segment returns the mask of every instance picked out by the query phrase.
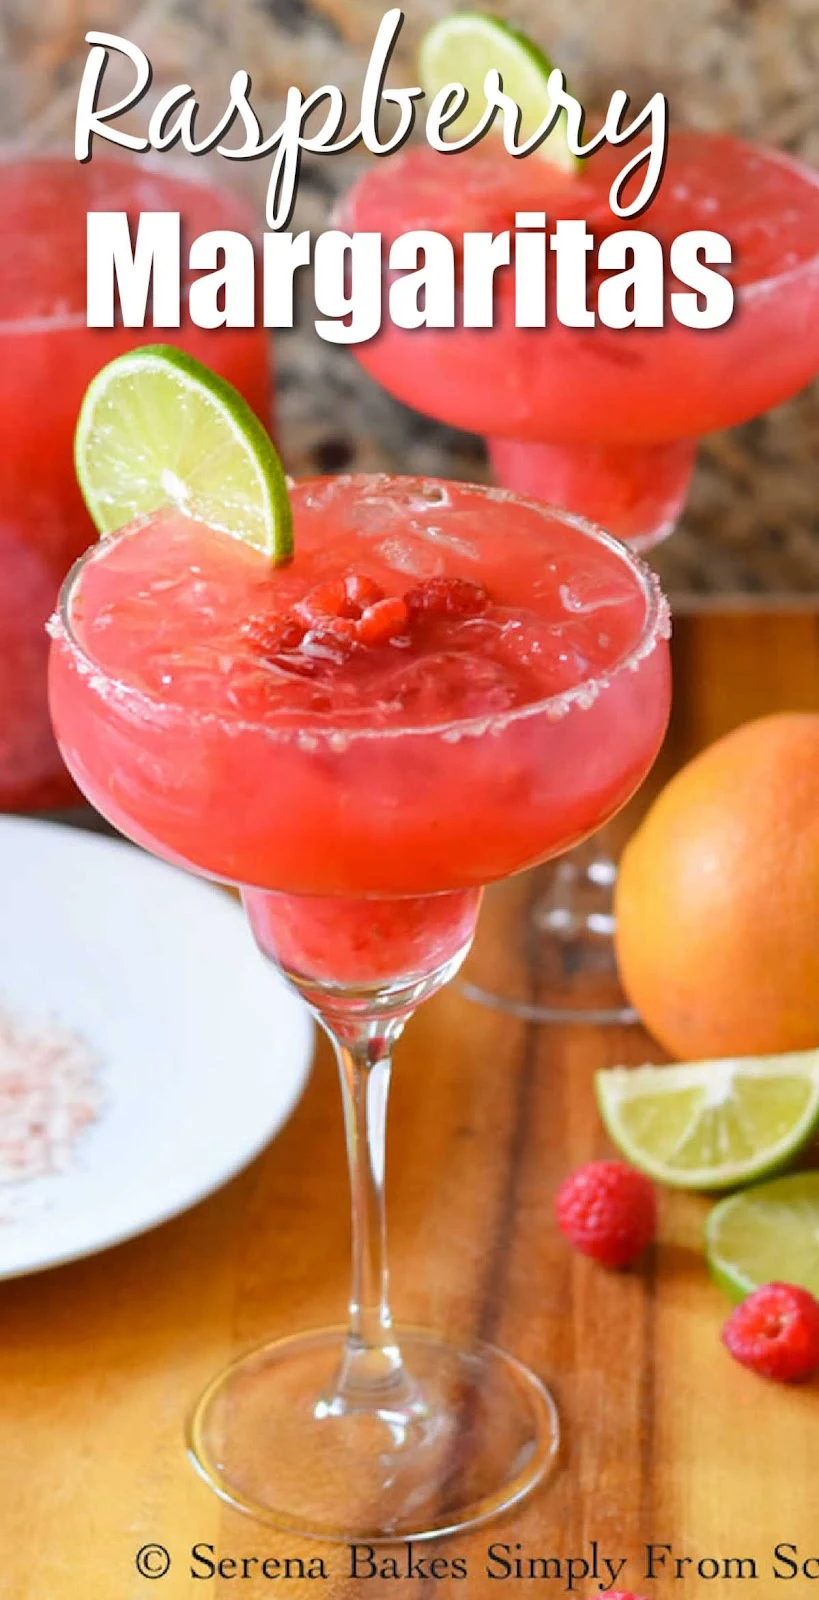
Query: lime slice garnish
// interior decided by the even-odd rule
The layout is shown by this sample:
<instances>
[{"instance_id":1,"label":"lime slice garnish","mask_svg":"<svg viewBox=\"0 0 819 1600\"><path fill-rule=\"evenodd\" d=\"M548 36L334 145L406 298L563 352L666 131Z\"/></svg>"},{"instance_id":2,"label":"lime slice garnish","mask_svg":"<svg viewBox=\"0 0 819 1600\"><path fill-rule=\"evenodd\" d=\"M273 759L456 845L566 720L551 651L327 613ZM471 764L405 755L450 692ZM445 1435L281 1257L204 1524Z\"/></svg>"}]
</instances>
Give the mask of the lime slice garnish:
<instances>
[{"instance_id":1,"label":"lime slice garnish","mask_svg":"<svg viewBox=\"0 0 819 1600\"><path fill-rule=\"evenodd\" d=\"M661 1183L697 1190L714 1190L739 1186L783 1168L813 1134L819 1124L819 1050L775 1056L731 1059L630 1069L621 1067L597 1072L596 1081L598 1104L609 1135L629 1161Z\"/></svg>"},{"instance_id":2,"label":"lime slice garnish","mask_svg":"<svg viewBox=\"0 0 819 1600\"><path fill-rule=\"evenodd\" d=\"M278 564L289 560L293 551L292 514L284 471L267 432L242 396L229 383L180 350L169 346L146 346L126 352L101 369L88 387L80 410L75 439L75 464L78 481L91 515L101 534L113 533L138 517L168 506L253 545Z\"/></svg>"},{"instance_id":3,"label":"lime slice garnish","mask_svg":"<svg viewBox=\"0 0 819 1600\"><path fill-rule=\"evenodd\" d=\"M476 126L485 108L484 83L486 73L493 68L500 72L503 90L517 102L522 110L521 137L530 138L548 115L551 103L547 87L553 64L529 38L494 16L465 12L443 18L424 35L419 50L419 75L426 94L431 98L451 82L463 83L470 97L464 112L446 129L446 138L463 139ZM561 113L553 130L537 149L537 154L565 170L574 170L579 160L568 148L565 112Z\"/></svg>"},{"instance_id":4,"label":"lime slice garnish","mask_svg":"<svg viewBox=\"0 0 819 1600\"><path fill-rule=\"evenodd\" d=\"M709 1216L706 1232L706 1247L710 1270L722 1289L734 1300L740 1300L767 1282L784 1282L801 1287L819 1297L819 1171L792 1174L754 1187L720 1201Z\"/></svg>"}]
</instances>

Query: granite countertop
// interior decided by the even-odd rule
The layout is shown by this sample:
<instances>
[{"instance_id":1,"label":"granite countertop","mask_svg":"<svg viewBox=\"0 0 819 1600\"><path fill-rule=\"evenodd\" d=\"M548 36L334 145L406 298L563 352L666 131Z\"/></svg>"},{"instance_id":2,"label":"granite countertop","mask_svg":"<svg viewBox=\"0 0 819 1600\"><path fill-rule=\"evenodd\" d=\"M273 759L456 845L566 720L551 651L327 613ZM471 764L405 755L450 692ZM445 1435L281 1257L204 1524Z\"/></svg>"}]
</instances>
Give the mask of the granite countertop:
<instances>
[{"instance_id":1,"label":"granite countertop","mask_svg":"<svg viewBox=\"0 0 819 1600\"><path fill-rule=\"evenodd\" d=\"M90 27L123 34L146 49L154 68L153 96L183 79L197 86L205 117L224 108L229 75L243 65L253 72L253 100L268 131L280 120L283 95L294 82L306 92L328 81L337 83L355 106L377 26L386 7L382 0L142 0L39 0L2 0L0 7L0 138L16 136L41 144L69 137ZM568 0L492 0L491 9L540 38L589 110L605 105L614 87L627 89L639 105L657 88L667 93L674 119L708 129L721 128L791 150L819 167L819 119L815 110L819 54L819 6L812 0ZM762 419L703 442L688 508L677 532L652 558L677 605L819 599L819 449L819 390L816 386ZM479 478L487 476L482 442L412 414L386 396L360 371L349 351L323 343L304 318L300 327L277 335L278 431L287 466L294 472L385 469ZM360 170L359 156L305 163L294 226L325 228L334 201ZM412 82L417 39L434 18L458 8L448 0L411 0L393 66L397 81ZM233 172L216 157L219 181L229 181ZM255 174L260 209L266 174Z\"/></svg>"}]
</instances>

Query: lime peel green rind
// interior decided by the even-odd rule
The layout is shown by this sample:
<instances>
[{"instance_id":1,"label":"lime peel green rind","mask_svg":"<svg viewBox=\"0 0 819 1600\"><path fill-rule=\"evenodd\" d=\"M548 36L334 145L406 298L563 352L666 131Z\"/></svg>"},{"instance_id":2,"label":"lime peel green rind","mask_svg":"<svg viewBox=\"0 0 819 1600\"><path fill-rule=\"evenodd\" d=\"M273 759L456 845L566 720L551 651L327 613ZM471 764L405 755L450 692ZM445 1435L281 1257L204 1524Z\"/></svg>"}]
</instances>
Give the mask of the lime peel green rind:
<instances>
[{"instance_id":1,"label":"lime peel green rind","mask_svg":"<svg viewBox=\"0 0 819 1600\"><path fill-rule=\"evenodd\" d=\"M484 105L484 82L487 71L497 69L501 76L504 92L515 100L522 110L521 133L528 139L546 118L552 104L546 87L554 65L531 39L499 18L481 13L461 12L445 17L431 27L422 39L419 52L419 77L429 99L452 82L464 83L470 97L466 109L447 130L447 136L455 140L465 136L476 125ZM554 129L532 154L568 172L577 171L581 160L568 147L565 110L561 112ZM473 119L469 114L476 105L481 109Z\"/></svg>"},{"instance_id":2,"label":"lime peel green rind","mask_svg":"<svg viewBox=\"0 0 819 1600\"><path fill-rule=\"evenodd\" d=\"M246 401L231 384L175 346L149 345L130 350L103 367L88 387L80 410L75 437L75 468L90 515L103 536L167 505L256 547L278 565L291 559L293 551L292 511L283 468L268 434Z\"/></svg>"},{"instance_id":3,"label":"lime peel green rind","mask_svg":"<svg viewBox=\"0 0 819 1600\"><path fill-rule=\"evenodd\" d=\"M617 1067L597 1073L595 1083L599 1109L610 1137L630 1162L662 1184L703 1191L738 1187L783 1170L819 1128L819 1050L763 1058L744 1058L633 1068Z\"/></svg>"},{"instance_id":4,"label":"lime peel green rind","mask_svg":"<svg viewBox=\"0 0 819 1600\"><path fill-rule=\"evenodd\" d=\"M783 1281L806 1289L819 1298L819 1170L790 1174L722 1199L710 1212L706 1229L706 1248L709 1267L716 1284L736 1303L767 1282Z\"/></svg>"}]
</instances>

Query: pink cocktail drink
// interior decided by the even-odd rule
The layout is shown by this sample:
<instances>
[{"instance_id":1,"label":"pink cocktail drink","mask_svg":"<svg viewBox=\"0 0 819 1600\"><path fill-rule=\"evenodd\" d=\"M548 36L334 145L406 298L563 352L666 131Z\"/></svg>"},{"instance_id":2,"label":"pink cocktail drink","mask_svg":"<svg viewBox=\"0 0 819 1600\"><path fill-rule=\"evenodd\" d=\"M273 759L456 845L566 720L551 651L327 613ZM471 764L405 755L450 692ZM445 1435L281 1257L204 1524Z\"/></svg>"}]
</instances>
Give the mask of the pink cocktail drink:
<instances>
[{"instance_id":1,"label":"pink cocktail drink","mask_svg":"<svg viewBox=\"0 0 819 1600\"><path fill-rule=\"evenodd\" d=\"M342 208L345 227L380 231L389 239L415 227L441 231L457 245L464 232L514 228L516 212L545 212L550 226L558 219L584 219L596 243L620 227L647 230L663 243L666 262L672 239L690 229L719 230L734 248L729 274L736 290L733 318L719 330L695 330L673 320L667 294L687 288L667 276L664 328L565 327L556 318L553 298L545 329L516 328L513 274L502 267L495 278L495 328L403 331L386 320L380 335L354 349L363 366L400 400L449 424L487 435L497 477L508 486L590 516L635 545L649 544L670 530L684 500L698 435L743 422L789 397L811 380L819 369L819 176L793 159L725 136L673 129L665 176L648 210L637 219L621 221L608 208L609 187L630 151L603 147L569 174L534 156L515 161L498 142L486 140L471 152L445 156L420 147L366 172ZM594 311L599 273L589 268L588 308Z\"/></svg>"},{"instance_id":2,"label":"pink cocktail drink","mask_svg":"<svg viewBox=\"0 0 819 1600\"><path fill-rule=\"evenodd\" d=\"M73 435L81 398L94 372L122 350L158 338L153 328L96 330L86 327L85 240L87 210L179 211L186 239L211 228L253 229L250 213L239 201L201 182L95 157L88 166L53 156L0 160L0 204L4 225L4 245L0 269L0 527L0 809L59 806L77 795L59 758L49 724L46 693L47 649L44 626L68 567L93 539L94 531L73 476ZM165 335L228 377L265 421L269 417L271 377L264 330L199 330L183 312L182 327Z\"/></svg>"},{"instance_id":3,"label":"pink cocktail drink","mask_svg":"<svg viewBox=\"0 0 819 1600\"><path fill-rule=\"evenodd\" d=\"M635 573L611 540L502 494L458 485L351 478L300 484L293 493L298 551L292 565L272 572L258 553L199 524L166 513L98 549L72 593L69 636L59 633L52 668L52 712L64 757L83 791L118 828L173 861L244 886L263 942L287 944L288 966L339 981L375 982L424 968L426 934L461 949L468 940L480 886L564 850L603 823L633 792L656 754L668 710L668 665L649 579ZM349 644L343 615L311 630L304 618L357 577L372 590L390 633L371 644ZM302 910L261 910L269 892L305 899Z\"/></svg>"},{"instance_id":4,"label":"pink cocktail drink","mask_svg":"<svg viewBox=\"0 0 819 1600\"><path fill-rule=\"evenodd\" d=\"M412 1010L456 972L471 944L482 885L566 848L617 810L645 776L661 741L670 705L666 607L650 574L615 541L586 524L498 490L412 479L343 476L294 487L296 558L280 569L230 536L165 510L98 546L68 578L52 632L51 705L59 746L81 789L119 829L171 861L240 885L258 945L307 1001L333 1040L340 1068L353 1200L353 1281L347 1337L330 1328L268 1344L213 1379L190 1422L189 1445L198 1469L225 1499L280 1527L338 1539L426 1538L479 1522L520 1500L542 1477L556 1451L558 1432L554 1403L538 1377L489 1344L462 1349L427 1331L395 1329L389 1304L383 1190L385 1117L392 1048Z\"/></svg>"}]
</instances>

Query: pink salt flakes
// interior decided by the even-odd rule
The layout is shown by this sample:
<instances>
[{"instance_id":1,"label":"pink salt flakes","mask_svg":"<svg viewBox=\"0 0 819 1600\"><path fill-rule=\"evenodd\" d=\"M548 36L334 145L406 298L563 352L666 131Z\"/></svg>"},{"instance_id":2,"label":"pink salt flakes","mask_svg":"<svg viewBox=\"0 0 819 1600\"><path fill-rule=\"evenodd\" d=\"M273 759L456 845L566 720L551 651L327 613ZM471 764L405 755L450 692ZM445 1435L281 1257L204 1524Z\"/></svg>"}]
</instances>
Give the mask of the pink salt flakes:
<instances>
[{"instance_id":1,"label":"pink salt flakes","mask_svg":"<svg viewBox=\"0 0 819 1600\"><path fill-rule=\"evenodd\" d=\"M99 1062L81 1037L51 1022L34 1027L8 1012L0 1010L0 1184L14 1184L62 1171L70 1164L74 1146L81 1132L97 1119L103 1102L99 1078Z\"/></svg>"}]
</instances>

